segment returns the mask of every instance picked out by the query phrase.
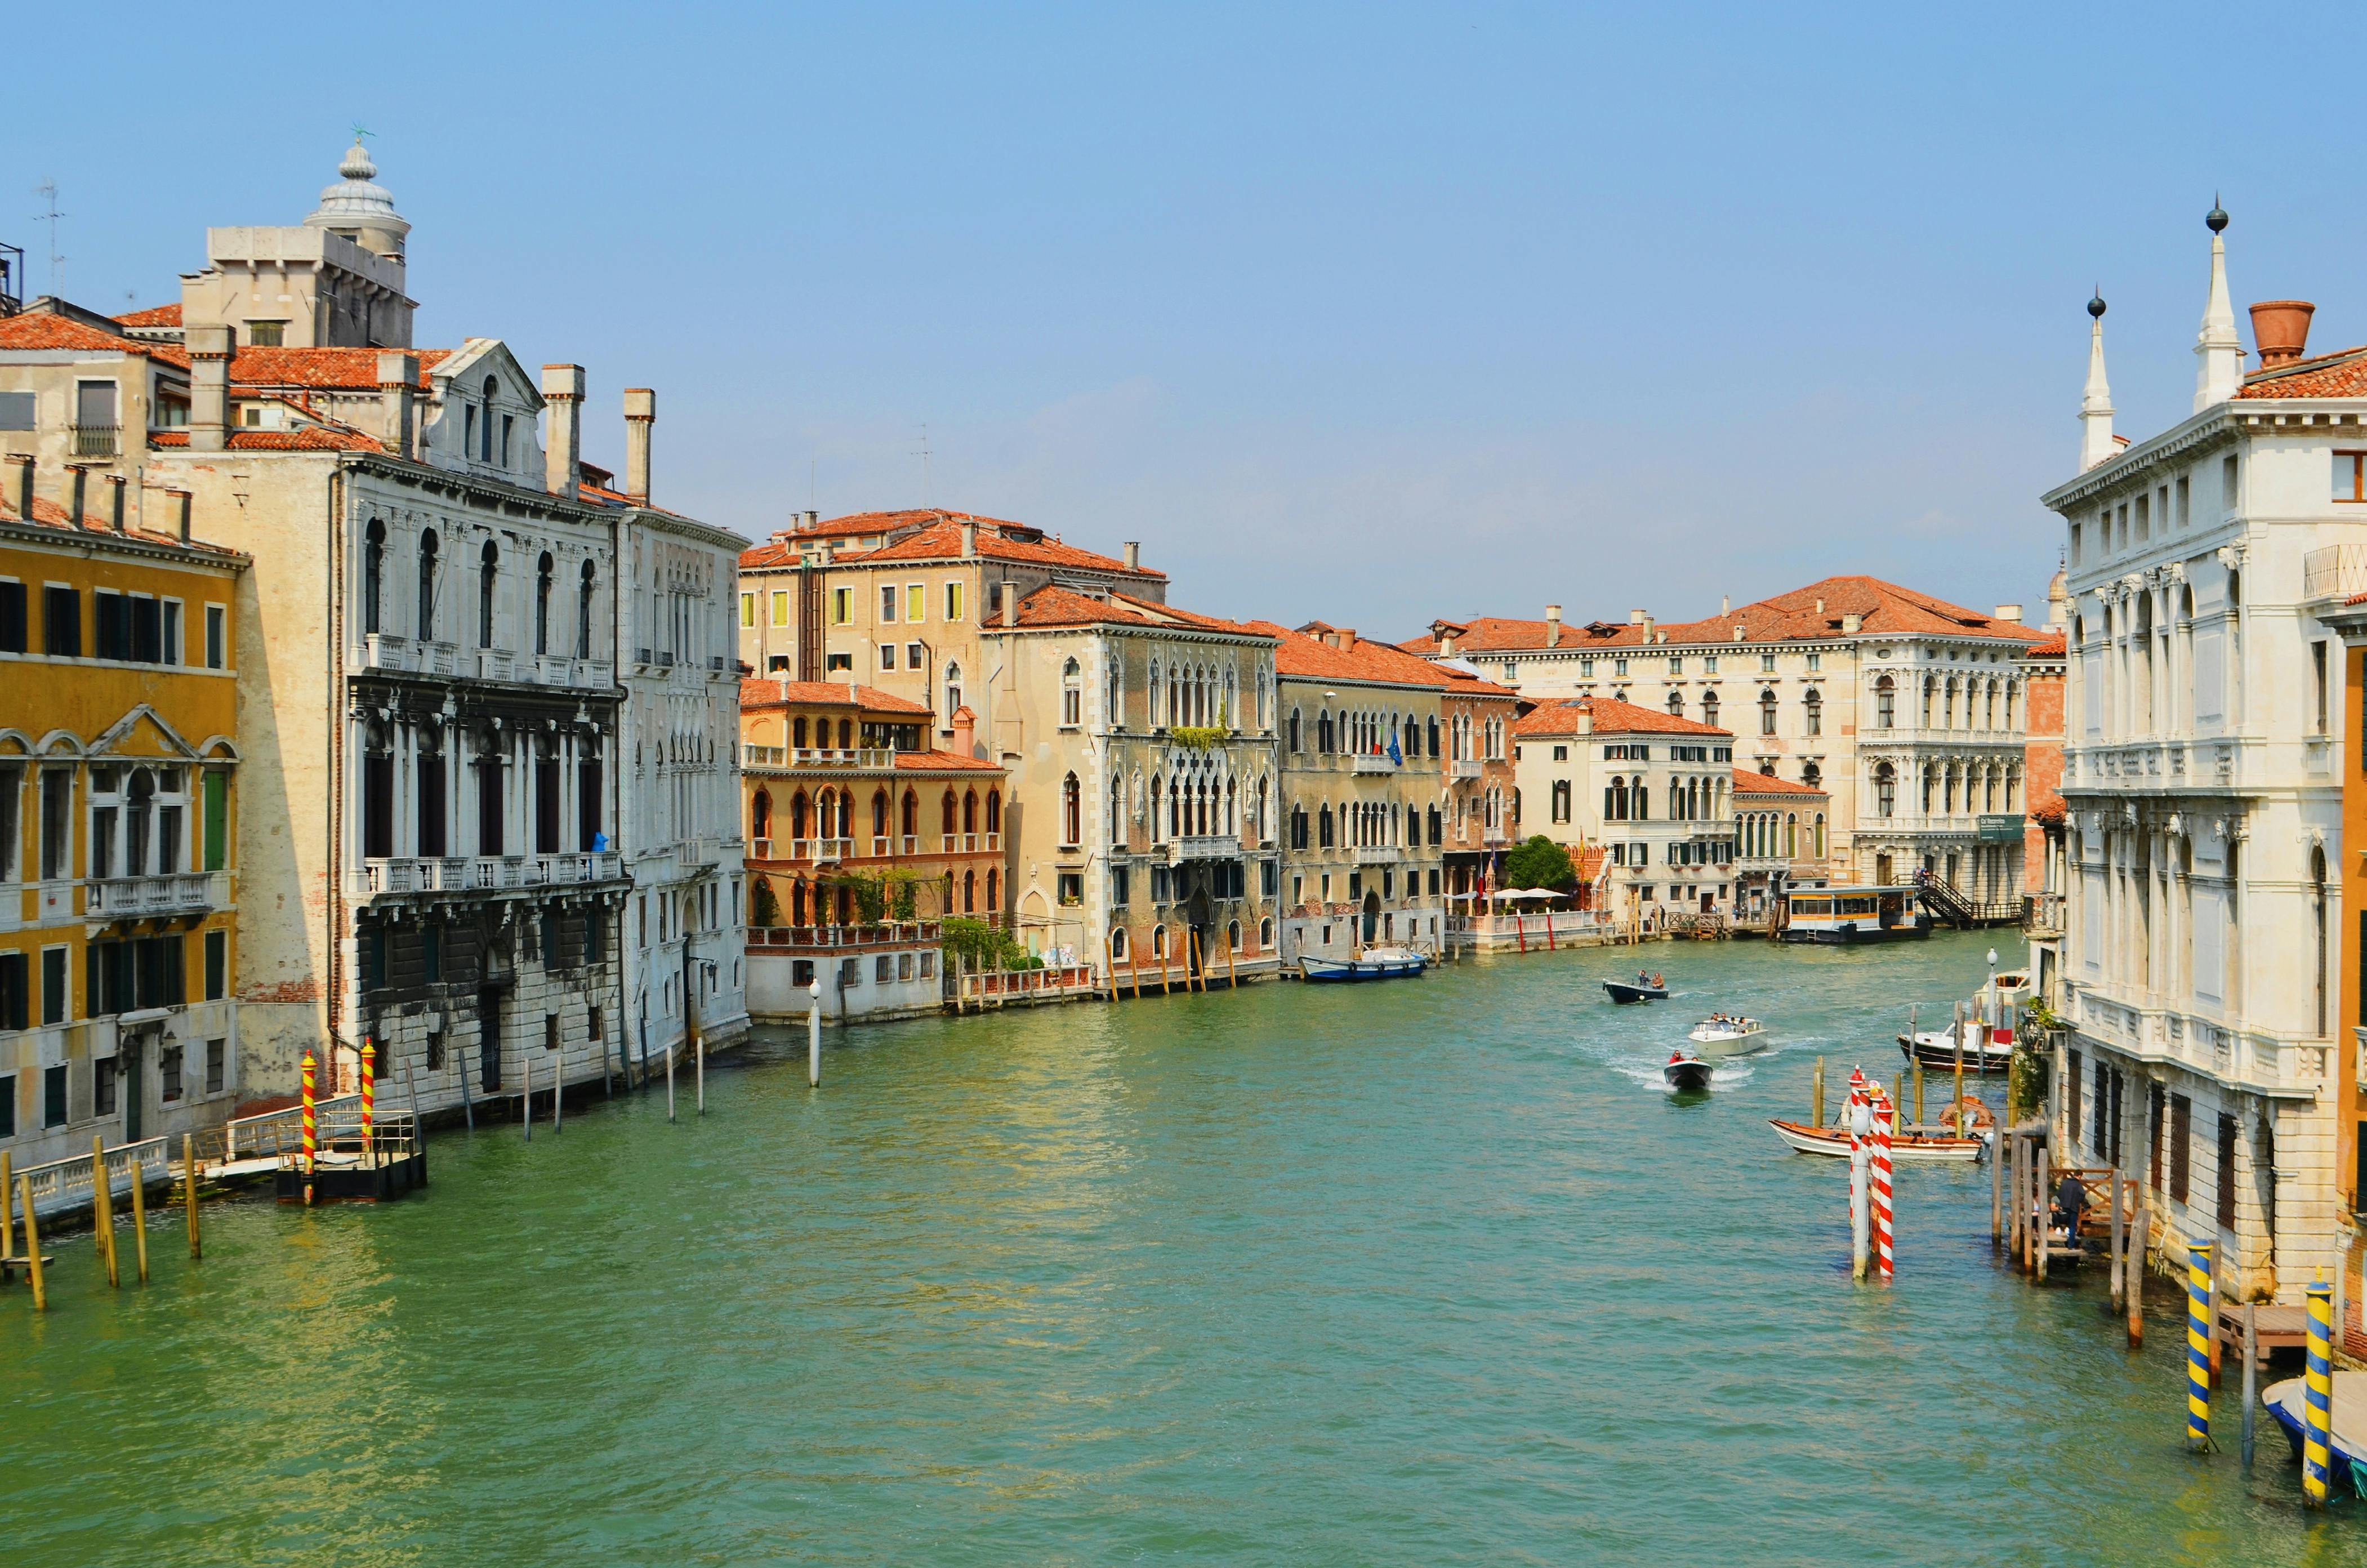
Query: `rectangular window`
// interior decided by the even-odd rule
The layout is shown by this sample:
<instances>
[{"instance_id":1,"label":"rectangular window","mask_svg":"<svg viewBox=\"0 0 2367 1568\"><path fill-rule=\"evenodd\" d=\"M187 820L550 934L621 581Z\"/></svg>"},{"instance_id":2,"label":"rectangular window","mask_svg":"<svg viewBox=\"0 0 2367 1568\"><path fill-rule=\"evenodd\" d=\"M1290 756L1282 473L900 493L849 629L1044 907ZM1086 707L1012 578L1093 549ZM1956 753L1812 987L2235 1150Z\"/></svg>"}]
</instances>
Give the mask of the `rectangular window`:
<instances>
[{"instance_id":1,"label":"rectangular window","mask_svg":"<svg viewBox=\"0 0 2367 1568\"><path fill-rule=\"evenodd\" d=\"M879 668L885 671L892 671L898 667L897 653L896 646L891 643L881 643L878 647Z\"/></svg>"},{"instance_id":2,"label":"rectangular window","mask_svg":"<svg viewBox=\"0 0 2367 1568\"><path fill-rule=\"evenodd\" d=\"M29 955L22 950L0 952L0 1029L21 1030L30 1027L30 972Z\"/></svg>"},{"instance_id":3,"label":"rectangular window","mask_svg":"<svg viewBox=\"0 0 2367 1568\"><path fill-rule=\"evenodd\" d=\"M71 1010L69 971L69 951L64 946L43 949L41 981L41 1017L44 1025L62 1024L70 1020Z\"/></svg>"},{"instance_id":4,"label":"rectangular window","mask_svg":"<svg viewBox=\"0 0 2367 1568\"><path fill-rule=\"evenodd\" d=\"M183 663L181 655L181 603L177 600L167 599L159 601L161 620L158 662L167 665L178 665Z\"/></svg>"},{"instance_id":5,"label":"rectangular window","mask_svg":"<svg viewBox=\"0 0 2367 1568\"><path fill-rule=\"evenodd\" d=\"M0 1138L12 1138L17 1134L16 1115L17 1082L15 1074L0 1075Z\"/></svg>"},{"instance_id":6,"label":"rectangular window","mask_svg":"<svg viewBox=\"0 0 2367 1568\"><path fill-rule=\"evenodd\" d=\"M93 1089L94 1115L104 1118L116 1114L118 1107L118 1062L114 1057L96 1059L93 1063Z\"/></svg>"},{"instance_id":7,"label":"rectangular window","mask_svg":"<svg viewBox=\"0 0 2367 1568\"><path fill-rule=\"evenodd\" d=\"M2233 1229L2237 1222L2237 1162L2238 1128L2236 1117L2223 1114L2217 1118L2216 1222L2222 1229Z\"/></svg>"},{"instance_id":8,"label":"rectangular window","mask_svg":"<svg viewBox=\"0 0 2367 1568\"><path fill-rule=\"evenodd\" d=\"M443 858L447 852L447 768L445 757L440 752L423 755L417 760L414 781L417 797L416 851L422 857Z\"/></svg>"},{"instance_id":9,"label":"rectangular window","mask_svg":"<svg viewBox=\"0 0 2367 1568\"><path fill-rule=\"evenodd\" d=\"M1120 866L1111 869L1111 899L1114 905L1124 907L1130 903L1130 879L1128 867Z\"/></svg>"},{"instance_id":10,"label":"rectangular window","mask_svg":"<svg viewBox=\"0 0 2367 1568\"><path fill-rule=\"evenodd\" d=\"M222 1093L226 1085L226 1038L216 1038L206 1041L206 1064L205 1093L212 1095Z\"/></svg>"},{"instance_id":11,"label":"rectangular window","mask_svg":"<svg viewBox=\"0 0 2367 1568\"><path fill-rule=\"evenodd\" d=\"M2328 642L2320 640L2312 642L2314 694L2313 719L2315 733L2323 735L2328 730Z\"/></svg>"},{"instance_id":12,"label":"rectangular window","mask_svg":"<svg viewBox=\"0 0 2367 1568\"><path fill-rule=\"evenodd\" d=\"M2332 475L2331 498L2338 502L2367 502L2367 452L2337 450L2332 456Z\"/></svg>"},{"instance_id":13,"label":"rectangular window","mask_svg":"<svg viewBox=\"0 0 2367 1568\"><path fill-rule=\"evenodd\" d=\"M205 609L206 668L221 669L226 667L226 608L210 604Z\"/></svg>"},{"instance_id":14,"label":"rectangular window","mask_svg":"<svg viewBox=\"0 0 2367 1568\"><path fill-rule=\"evenodd\" d=\"M1772 653L1761 653L1760 667L1762 674L1771 674L1775 672L1776 664L1775 657Z\"/></svg>"},{"instance_id":15,"label":"rectangular window","mask_svg":"<svg viewBox=\"0 0 2367 1568\"><path fill-rule=\"evenodd\" d=\"M28 619L26 585L19 581L0 581L0 652L21 653L28 651Z\"/></svg>"},{"instance_id":16,"label":"rectangular window","mask_svg":"<svg viewBox=\"0 0 2367 1568\"><path fill-rule=\"evenodd\" d=\"M45 1068L43 1074L43 1127L52 1129L66 1125L68 1119L67 1065L60 1064Z\"/></svg>"},{"instance_id":17,"label":"rectangular window","mask_svg":"<svg viewBox=\"0 0 2367 1568\"><path fill-rule=\"evenodd\" d=\"M771 593L771 624L776 628L787 628L789 624L789 610L790 596L787 591L776 591Z\"/></svg>"},{"instance_id":18,"label":"rectangular window","mask_svg":"<svg viewBox=\"0 0 2367 1568\"><path fill-rule=\"evenodd\" d=\"M165 1102L177 1102L183 1097L183 1076L184 1049L176 1045L165 1048L160 1054L160 1098Z\"/></svg>"},{"instance_id":19,"label":"rectangular window","mask_svg":"<svg viewBox=\"0 0 2367 1568\"><path fill-rule=\"evenodd\" d=\"M206 932L204 939L204 997L208 1000L222 999L226 994L227 960L227 932L218 929Z\"/></svg>"},{"instance_id":20,"label":"rectangular window","mask_svg":"<svg viewBox=\"0 0 2367 1568\"><path fill-rule=\"evenodd\" d=\"M40 777L41 810L40 876L45 881L60 880L72 875L71 836L73 774L63 768L46 769Z\"/></svg>"},{"instance_id":21,"label":"rectangular window","mask_svg":"<svg viewBox=\"0 0 2367 1568\"><path fill-rule=\"evenodd\" d=\"M2185 1202L2189 1198L2191 1164L2191 1098L2182 1095L2170 1096L2169 1137L2169 1193L2173 1201Z\"/></svg>"},{"instance_id":22,"label":"rectangular window","mask_svg":"<svg viewBox=\"0 0 2367 1568\"><path fill-rule=\"evenodd\" d=\"M36 428L37 399L33 392L0 392L0 430L29 431Z\"/></svg>"},{"instance_id":23,"label":"rectangular window","mask_svg":"<svg viewBox=\"0 0 2367 1568\"><path fill-rule=\"evenodd\" d=\"M918 623L926 620L926 585L923 584L912 584L906 589L905 619L909 622Z\"/></svg>"},{"instance_id":24,"label":"rectangular window","mask_svg":"<svg viewBox=\"0 0 2367 1568\"><path fill-rule=\"evenodd\" d=\"M836 625L846 625L852 622L852 589L844 587L832 589L832 623Z\"/></svg>"},{"instance_id":25,"label":"rectangular window","mask_svg":"<svg viewBox=\"0 0 2367 1568\"><path fill-rule=\"evenodd\" d=\"M94 591L94 655L99 659L129 662L131 657L132 646L129 602L122 594L102 589Z\"/></svg>"},{"instance_id":26,"label":"rectangular window","mask_svg":"<svg viewBox=\"0 0 2367 1568\"><path fill-rule=\"evenodd\" d=\"M905 665L908 669L918 670L923 667L924 653L923 644L916 642L906 644L905 652Z\"/></svg>"},{"instance_id":27,"label":"rectangular window","mask_svg":"<svg viewBox=\"0 0 2367 1568\"><path fill-rule=\"evenodd\" d=\"M894 585L881 586L879 619L883 622L895 622L898 618L898 592Z\"/></svg>"},{"instance_id":28,"label":"rectangular window","mask_svg":"<svg viewBox=\"0 0 2367 1568\"><path fill-rule=\"evenodd\" d=\"M82 653L82 619L80 596L73 586L45 585L43 597L43 652L51 656L80 657Z\"/></svg>"},{"instance_id":29,"label":"rectangular window","mask_svg":"<svg viewBox=\"0 0 2367 1568\"><path fill-rule=\"evenodd\" d=\"M273 320L252 320L247 323L249 344L254 347L284 347L285 322Z\"/></svg>"},{"instance_id":30,"label":"rectangular window","mask_svg":"<svg viewBox=\"0 0 2367 1568\"><path fill-rule=\"evenodd\" d=\"M945 585L945 619L950 622L957 622L963 619L964 608L964 585L959 582L949 582Z\"/></svg>"},{"instance_id":31,"label":"rectangular window","mask_svg":"<svg viewBox=\"0 0 2367 1568\"><path fill-rule=\"evenodd\" d=\"M755 595L751 592L742 592L740 596L740 624L742 629L752 629L755 623Z\"/></svg>"}]
</instances>

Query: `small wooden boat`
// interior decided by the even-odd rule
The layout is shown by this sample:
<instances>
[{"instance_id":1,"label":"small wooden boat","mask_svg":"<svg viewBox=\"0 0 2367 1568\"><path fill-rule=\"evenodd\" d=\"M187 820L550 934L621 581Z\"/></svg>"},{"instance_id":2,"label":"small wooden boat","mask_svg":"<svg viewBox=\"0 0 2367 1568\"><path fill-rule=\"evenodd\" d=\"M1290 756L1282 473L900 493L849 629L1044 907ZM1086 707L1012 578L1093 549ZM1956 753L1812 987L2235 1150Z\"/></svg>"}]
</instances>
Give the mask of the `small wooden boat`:
<instances>
[{"instance_id":1,"label":"small wooden boat","mask_svg":"<svg viewBox=\"0 0 2367 1568\"><path fill-rule=\"evenodd\" d=\"M1307 981L1319 983L1355 983L1416 977L1423 973L1431 962L1427 956L1401 947L1375 947L1363 949L1353 960L1338 960L1302 957L1299 961L1302 976Z\"/></svg>"},{"instance_id":2,"label":"small wooden boat","mask_svg":"<svg viewBox=\"0 0 2367 1568\"><path fill-rule=\"evenodd\" d=\"M1892 1160L1897 1164L1948 1163L1975 1163L1982 1158L1989 1142L1982 1136L1961 1137L1910 1129L1895 1136L1891 1145ZM1825 1128L1779 1119L1769 1119L1779 1139L1798 1153L1846 1157L1850 1149L1850 1133L1840 1125Z\"/></svg>"},{"instance_id":3,"label":"small wooden boat","mask_svg":"<svg viewBox=\"0 0 2367 1568\"><path fill-rule=\"evenodd\" d=\"M1679 1090L1700 1090L1708 1088L1715 1068L1715 1063L1697 1056L1680 1051L1673 1053L1662 1069L1664 1080L1671 1088Z\"/></svg>"},{"instance_id":4,"label":"small wooden boat","mask_svg":"<svg viewBox=\"0 0 2367 1568\"><path fill-rule=\"evenodd\" d=\"M1714 1017L1701 1022L1690 1032L1689 1038L1705 1056L1727 1056L1747 1054L1765 1048L1767 1042L1763 1025L1759 1020L1744 1017Z\"/></svg>"},{"instance_id":5,"label":"small wooden boat","mask_svg":"<svg viewBox=\"0 0 2367 1568\"><path fill-rule=\"evenodd\" d=\"M1988 1030L1968 1024L1965 1030L1963 1062L1966 1074L2000 1075L2010 1071L2012 1047L2012 1030L2002 1028ZM1953 1028L1903 1033L1897 1036L1903 1056L1931 1072L1953 1073L1956 1059L1956 1040ZM1984 1033L1991 1037L1985 1043Z\"/></svg>"},{"instance_id":6,"label":"small wooden boat","mask_svg":"<svg viewBox=\"0 0 2367 1568\"><path fill-rule=\"evenodd\" d=\"M1665 985L1658 985L1606 981L1602 983L1614 1004L1625 1005L1667 999L1670 994Z\"/></svg>"},{"instance_id":7,"label":"small wooden boat","mask_svg":"<svg viewBox=\"0 0 2367 1568\"><path fill-rule=\"evenodd\" d=\"M2332 1373L2331 1429L2328 1433L2328 1483L2337 1496L2353 1491L2353 1470L2367 1470L2367 1372L2337 1370ZM2301 1457L2305 1431L2305 1379L2297 1377L2273 1383L2262 1390L2259 1398L2287 1437L2296 1460Z\"/></svg>"}]
</instances>

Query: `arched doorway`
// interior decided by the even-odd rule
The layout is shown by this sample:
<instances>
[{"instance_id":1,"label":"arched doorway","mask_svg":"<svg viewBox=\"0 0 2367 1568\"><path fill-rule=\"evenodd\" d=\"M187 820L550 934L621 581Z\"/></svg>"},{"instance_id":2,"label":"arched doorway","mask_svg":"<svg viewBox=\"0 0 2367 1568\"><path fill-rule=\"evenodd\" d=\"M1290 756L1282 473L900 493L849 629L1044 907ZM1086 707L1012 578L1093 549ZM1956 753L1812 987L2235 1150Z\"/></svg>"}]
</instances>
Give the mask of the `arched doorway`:
<instances>
[{"instance_id":1,"label":"arched doorway","mask_svg":"<svg viewBox=\"0 0 2367 1568\"><path fill-rule=\"evenodd\" d=\"M1372 944L1376 939L1380 919L1380 900L1377 892L1366 891L1362 904L1362 942L1366 945Z\"/></svg>"},{"instance_id":2,"label":"arched doorway","mask_svg":"<svg viewBox=\"0 0 2367 1568\"><path fill-rule=\"evenodd\" d=\"M1201 972L1210 953L1213 937L1213 922L1212 904L1205 881L1198 881L1186 904L1186 918L1195 936L1187 949L1190 972L1196 975Z\"/></svg>"}]
</instances>

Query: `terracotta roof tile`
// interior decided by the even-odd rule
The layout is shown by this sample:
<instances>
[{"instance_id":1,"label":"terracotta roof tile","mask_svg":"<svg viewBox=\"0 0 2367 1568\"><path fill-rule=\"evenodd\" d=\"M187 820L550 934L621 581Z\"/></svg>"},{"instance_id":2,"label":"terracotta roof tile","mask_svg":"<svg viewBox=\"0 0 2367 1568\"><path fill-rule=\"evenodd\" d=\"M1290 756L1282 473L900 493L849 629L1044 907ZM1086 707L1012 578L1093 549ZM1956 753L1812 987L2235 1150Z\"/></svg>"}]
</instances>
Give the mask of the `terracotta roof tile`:
<instances>
[{"instance_id":1,"label":"terracotta roof tile","mask_svg":"<svg viewBox=\"0 0 2367 1568\"><path fill-rule=\"evenodd\" d=\"M301 347L245 346L235 348L229 370L232 382L247 386L375 392L378 388L378 358L381 350L365 347ZM432 369L456 351L447 349L414 349L420 366L419 389L432 392Z\"/></svg>"},{"instance_id":2,"label":"terracotta roof tile","mask_svg":"<svg viewBox=\"0 0 2367 1568\"><path fill-rule=\"evenodd\" d=\"M1408 653L1388 643L1360 639L1345 651L1303 630L1295 631L1272 622L1254 620L1246 623L1253 630L1277 639L1276 669L1279 676L1440 688L1451 685L1451 676L1432 662Z\"/></svg>"},{"instance_id":3,"label":"terracotta roof tile","mask_svg":"<svg viewBox=\"0 0 2367 1568\"><path fill-rule=\"evenodd\" d=\"M1738 768L1734 769L1733 791L1739 795L1805 795L1825 797L1829 793L1824 788Z\"/></svg>"},{"instance_id":4,"label":"terracotta roof tile","mask_svg":"<svg viewBox=\"0 0 2367 1568\"><path fill-rule=\"evenodd\" d=\"M1862 617L1861 637L1929 633L2026 642L2044 641L2039 631L1864 574L1832 577L1701 620L1655 624L1649 644L1643 626L1627 622L1564 623L1555 653L1584 653L1596 648L1627 653L1665 643L1674 647L1731 644L1736 628L1742 627L1746 642L1829 640L1842 637L1842 618L1850 613ZM1458 625L1457 656L1546 651L1547 621L1482 617L1461 623L1436 622L1442 628ZM1435 653L1435 636L1410 639L1399 645L1410 652Z\"/></svg>"},{"instance_id":5,"label":"terracotta roof tile","mask_svg":"<svg viewBox=\"0 0 2367 1568\"><path fill-rule=\"evenodd\" d=\"M2067 651L2067 633L2058 630L2041 642L2033 644L2024 651L2021 656L2027 658L2064 657Z\"/></svg>"},{"instance_id":6,"label":"terracotta roof tile","mask_svg":"<svg viewBox=\"0 0 2367 1568\"><path fill-rule=\"evenodd\" d=\"M1731 732L1670 713L1608 698L1582 698L1543 705L1517 721L1515 733L1554 736L1575 733L1578 715L1591 712L1594 734L1663 733L1731 737Z\"/></svg>"},{"instance_id":7,"label":"terracotta roof tile","mask_svg":"<svg viewBox=\"0 0 2367 1568\"><path fill-rule=\"evenodd\" d=\"M51 312L39 310L0 319L0 350L68 350L142 356L186 369L187 356L178 347L132 339Z\"/></svg>"},{"instance_id":8,"label":"terracotta roof tile","mask_svg":"<svg viewBox=\"0 0 2367 1568\"><path fill-rule=\"evenodd\" d=\"M2367 394L2367 345L2312 357L2289 365L2257 370L2246 377L2238 396L2244 400L2283 400L2305 398L2357 397Z\"/></svg>"},{"instance_id":9,"label":"terracotta roof tile","mask_svg":"<svg viewBox=\"0 0 2367 1568\"><path fill-rule=\"evenodd\" d=\"M872 687L824 681L794 681L746 676L740 681L742 710L787 704L828 705L890 714L929 716L933 711L930 707Z\"/></svg>"},{"instance_id":10,"label":"terracotta roof tile","mask_svg":"<svg viewBox=\"0 0 2367 1568\"><path fill-rule=\"evenodd\" d=\"M2030 814L2033 819L2043 824L2051 826L2064 824L2067 818L2067 805L2059 792L2048 791L2033 802Z\"/></svg>"},{"instance_id":11,"label":"terracotta roof tile","mask_svg":"<svg viewBox=\"0 0 2367 1568\"><path fill-rule=\"evenodd\" d=\"M1047 535L1036 540L1011 537L996 529L980 528L975 545L980 557L1057 567L1067 567L1162 580L1166 574L1148 570L1127 568L1123 561L1070 546ZM960 559L961 531L959 523L946 520L875 550L837 555L839 562L856 564Z\"/></svg>"},{"instance_id":12,"label":"terracotta roof tile","mask_svg":"<svg viewBox=\"0 0 2367 1568\"><path fill-rule=\"evenodd\" d=\"M982 758L964 757L950 752L934 750L927 752L900 752L897 754L896 766L901 771L976 772L1000 775L1005 771L1001 764Z\"/></svg>"},{"instance_id":13,"label":"terracotta roof tile","mask_svg":"<svg viewBox=\"0 0 2367 1568\"><path fill-rule=\"evenodd\" d=\"M235 429L228 433L228 448L232 450L384 450L383 442L345 427L323 425L288 430ZM189 433L184 428L151 432L149 445L157 449L187 449Z\"/></svg>"},{"instance_id":14,"label":"terracotta roof tile","mask_svg":"<svg viewBox=\"0 0 2367 1568\"><path fill-rule=\"evenodd\" d=\"M1168 626L1235 634L1263 639L1271 634L1251 624L1206 616L1115 594L1104 600L1053 585L1048 585L1025 597L1019 603L1019 625L1023 628L1059 628L1108 624L1148 627ZM989 622L990 629L1000 624L998 617Z\"/></svg>"},{"instance_id":15,"label":"terracotta roof tile","mask_svg":"<svg viewBox=\"0 0 2367 1568\"><path fill-rule=\"evenodd\" d=\"M176 302L119 314L112 318L124 327L177 327L183 325L183 305Z\"/></svg>"}]
</instances>

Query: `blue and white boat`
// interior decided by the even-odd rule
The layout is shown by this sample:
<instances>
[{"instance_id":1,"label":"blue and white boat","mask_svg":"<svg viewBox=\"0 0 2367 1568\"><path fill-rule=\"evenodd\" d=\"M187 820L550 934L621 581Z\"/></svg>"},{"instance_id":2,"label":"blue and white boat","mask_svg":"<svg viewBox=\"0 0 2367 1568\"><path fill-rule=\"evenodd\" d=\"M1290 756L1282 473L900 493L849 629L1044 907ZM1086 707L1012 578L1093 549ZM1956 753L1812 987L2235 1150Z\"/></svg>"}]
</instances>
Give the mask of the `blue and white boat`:
<instances>
[{"instance_id":1,"label":"blue and white boat","mask_svg":"<svg viewBox=\"0 0 2367 1568\"><path fill-rule=\"evenodd\" d=\"M2338 1494L2356 1490L2354 1471L2367 1475L2367 1372L2336 1370L2332 1375L2331 1429L2328 1435L2328 1486ZM2305 1380L2297 1376L2270 1385L2260 1392L2261 1401L2286 1435L2297 1461L2301 1456L2305 1439Z\"/></svg>"},{"instance_id":2,"label":"blue and white boat","mask_svg":"<svg viewBox=\"0 0 2367 1568\"><path fill-rule=\"evenodd\" d=\"M1432 961L1428 956L1402 947L1373 947L1363 949L1354 960L1342 960L1302 957L1299 960L1302 977L1310 983L1353 983L1417 977L1424 972Z\"/></svg>"}]
</instances>

